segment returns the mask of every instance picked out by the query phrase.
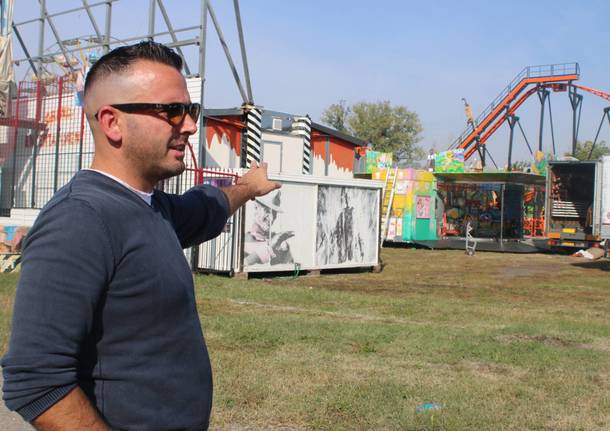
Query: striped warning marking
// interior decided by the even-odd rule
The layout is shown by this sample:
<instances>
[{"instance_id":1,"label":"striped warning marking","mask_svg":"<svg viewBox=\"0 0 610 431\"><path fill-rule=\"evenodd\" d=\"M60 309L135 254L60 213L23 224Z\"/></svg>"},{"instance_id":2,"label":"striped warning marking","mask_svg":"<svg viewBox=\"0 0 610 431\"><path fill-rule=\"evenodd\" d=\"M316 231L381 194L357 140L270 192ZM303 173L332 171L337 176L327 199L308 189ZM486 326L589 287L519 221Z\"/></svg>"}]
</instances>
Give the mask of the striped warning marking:
<instances>
[{"instance_id":1,"label":"striped warning marking","mask_svg":"<svg viewBox=\"0 0 610 431\"><path fill-rule=\"evenodd\" d=\"M261 127L262 119L262 111L254 106L246 113L246 166L249 168L253 162L260 163L261 157L262 125Z\"/></svg>"},{"instance_id":2,"label":"striped warning marking","mask_svg":"<svg viewBox=\"0 0 610 431\"><path fill-rule=\"evenodd\" d=\"M311 140L311 118L308 116L301 117L294 117L292 127L292 133L299 136L303 137L303 159L302 174L310 174L312 167Z\"/></svg>"}]
</instances>

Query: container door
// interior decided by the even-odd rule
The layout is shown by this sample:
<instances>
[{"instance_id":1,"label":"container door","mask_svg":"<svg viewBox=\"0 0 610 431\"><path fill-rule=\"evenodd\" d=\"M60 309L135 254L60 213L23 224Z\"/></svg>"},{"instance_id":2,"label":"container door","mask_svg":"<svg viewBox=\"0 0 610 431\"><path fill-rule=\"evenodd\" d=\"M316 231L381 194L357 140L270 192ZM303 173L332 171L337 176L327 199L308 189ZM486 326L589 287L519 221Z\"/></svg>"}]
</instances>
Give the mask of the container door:
<instances>
[{"instance_id":1,"label":"container door","mask_svg":"<svg viewBox=\"0 0 610 431\"><path fill-rule=\"evenodd\" d=\"M263 141L263 148L262 157L263 161L268 163L268 171L274 173L281 173L283 169L282 162L282 155L283 153L282 142L268 141Z\"/></svg>"}]
</instances>

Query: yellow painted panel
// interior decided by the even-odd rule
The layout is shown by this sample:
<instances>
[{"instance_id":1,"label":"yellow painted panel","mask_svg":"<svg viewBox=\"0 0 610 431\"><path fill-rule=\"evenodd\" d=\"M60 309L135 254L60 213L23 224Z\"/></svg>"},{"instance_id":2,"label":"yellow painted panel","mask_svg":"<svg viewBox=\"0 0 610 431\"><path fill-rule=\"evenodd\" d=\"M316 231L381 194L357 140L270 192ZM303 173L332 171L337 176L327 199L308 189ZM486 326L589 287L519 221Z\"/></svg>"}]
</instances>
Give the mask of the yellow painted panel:
<instances>
[{"instance_id":1,"label":"yellow painted panel","mask_svg":"<svg viewBox=\"0 0 610 431\"><path fill-rule=\"evenodd\" d=\"M406 195L395 195L393 201L393 208L396 209L401 209L405 207L406 199Z\"/></svg>"},{"instance_id":2,"label":"yellow painted panel","mask_svg":"<svg viewBox=\"0 0 610 431\"><path fill-rule=\"evenodd\" d=\"M372 179L375 180L384 180L386 179L387 169L377 168L373 168L372 175Z\"/></svg>"},{"instance_id":3,"label":"yellow painted panel","mask_svg":"<svg viewBox=\"0 0 610 431\"><path fill-rule=\"evenodd\" d=\"M421 193L428 193L432 192L432 182L422 181L416 181L415 186L416 192Z\"/></svg>"},{"instance_id":4,"label":"yellow painted panel","mask_svg":"<svg viewBox=\"0 0 610 431\"><path fill-rule=\"evenodd\" d=\"M422 181L431 182L434 180L434 176L432 172L420 170L418 170L417 172L416 170L416 175L415 179L418 181Z\"/></svg>"}]
</instances>

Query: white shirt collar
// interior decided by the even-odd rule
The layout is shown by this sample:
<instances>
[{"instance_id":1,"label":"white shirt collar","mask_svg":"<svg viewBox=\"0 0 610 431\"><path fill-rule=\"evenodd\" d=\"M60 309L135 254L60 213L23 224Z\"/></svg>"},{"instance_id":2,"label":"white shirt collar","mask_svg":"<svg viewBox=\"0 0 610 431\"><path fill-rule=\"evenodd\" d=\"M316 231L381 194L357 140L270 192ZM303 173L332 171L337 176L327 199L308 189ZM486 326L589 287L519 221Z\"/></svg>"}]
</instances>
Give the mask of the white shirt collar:
<instances>
[{"instance_id":1,"label":"white shirt collar","mask_svg":"<svg viewBox=\"0 0 610 431\"><path fill-rule=\"evenodd\" d=\"M84 168L84 170L94 171L107 177L115 181L136 194L142 199L150 206L151 204L153 192L148 193L137 189L131 186L122 180L106 172L95 169L88 168Z\"/></svg>"}]
</instances>

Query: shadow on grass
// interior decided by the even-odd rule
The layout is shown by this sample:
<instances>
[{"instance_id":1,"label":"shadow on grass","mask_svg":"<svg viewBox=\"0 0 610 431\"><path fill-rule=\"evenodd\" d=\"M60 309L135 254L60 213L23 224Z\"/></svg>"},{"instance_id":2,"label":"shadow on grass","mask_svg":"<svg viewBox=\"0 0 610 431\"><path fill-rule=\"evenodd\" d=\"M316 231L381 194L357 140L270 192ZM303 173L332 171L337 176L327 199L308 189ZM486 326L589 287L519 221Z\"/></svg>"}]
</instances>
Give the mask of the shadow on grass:
<instances>
[{"instance_id":1,"label":"shadow on grass","mask_svg":"<svg viewBox=\"0 0 610 431\"><path fill-rule=\"evenodd\" d=\"M595 269L605 271L610 271L610 259L603 259L595 261L582 261L571 263L571 265L582 268L589 269Z\"/></svg>"}]
</instances>

